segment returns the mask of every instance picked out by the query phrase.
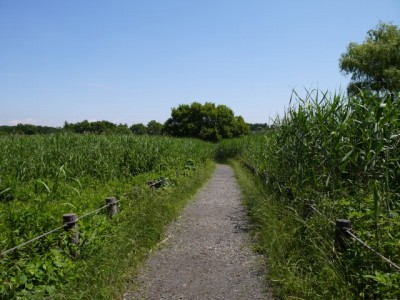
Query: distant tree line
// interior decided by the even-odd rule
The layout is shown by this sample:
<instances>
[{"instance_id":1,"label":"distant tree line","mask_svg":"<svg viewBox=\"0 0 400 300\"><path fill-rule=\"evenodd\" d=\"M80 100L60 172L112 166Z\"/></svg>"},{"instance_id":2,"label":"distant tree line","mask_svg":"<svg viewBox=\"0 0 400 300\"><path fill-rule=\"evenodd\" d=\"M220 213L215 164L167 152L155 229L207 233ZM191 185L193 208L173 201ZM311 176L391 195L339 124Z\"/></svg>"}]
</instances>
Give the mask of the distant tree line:
<instances>
[{"instance_id":1,"label":"distant tree line","mask_svg":"<svg viewBox=\"0 0 400 300\"><path fill-rule=\"evenodd\" d=\"M115 124L108 121L102 121L90 122L85 120L81 122L72 123L65 122L64 127L58 127L40 126L29 124L20 124L13 126L0 125L0 135L11 135L15 134L22 135L49 134L64 132L68 132L80 134L124 134L147 135L167 135L164 129L164 125L154 120L150 121L145 125L142 123L138 123L134 124L129 127L125 124ZM261 133L274 127L265 123L247 123L252 133Z\"/></svg>"},{"instance_id":2,"label":"distant tree line","mask_svg":"<svg viewBox=\"0 0 400 300\"><path fill-rule=\"evenodd\" d=\"M153 120L147 123L147 126L141 123L135 124L129 127L125 124L117 124L107 121L98 121L90 122L86 120L81 122L73 123L65 122L63 127L58 127L40 126L29 124L19 124L15 126L5 126L7 125L0 126L0 135L8 135L17 134L24 135L45 134L49 134L63 132L68 132L80 134L130 134L132 133L138 135L159 135L163 134L163 124Z\"/></svg>"},{"instance_id":3,"label":"distant tree line","mask_svg":"<svg viewBox=\"0 0 400 300\"><path fill-rule=\"evenodd\" d=\"M163 134L163 131L164 125L154 120L153 120L149 122L148 121L147 126L142 123L136 123L129 127L130 131L134 134L139 135L159 135Z\"/></svg>"},{"instance_id":4,"label":"distant tree line","mask_svg":"<svg viewBox=\"0 0 400 300\"><path fill-rule=\"evenodd\" d=\"M87 119L81 122L73 123L65 122L63 128L57 128L42 126L38 126L27 124L19 124L16 126L0 126L0 134L47 134L61 132L67 132L79 134L124 134L147 135L166 135L180 137L191 137L216 142L222 139L233 138L252 133L250 132L258 133L270 128L267 124L255 123L257 124L247 124L241 116L235 116L232 110L228 107L224 105L217 105L208 102L204 104L194 102L191 104L184 104L172 109L171 117L163 124L156 121L152 120L145 125L142 123L137 123L130 126L126 124L117 124L107 121L99 121L89 122Z\"/></svg>"},{"instance_id":5,"label":"distant tree line","mask_svg":"<svg viewBox=\"0 0 400 300\"><path fill-rule=\"evenodd\" d=\"M97 121L91 122L84 120L85 121L75 123L71 123L65 122L63 129L64 131L69 132L81 134L108 134L119 133L123 134L130 133L128 126L125 124L120 124L118 125L108 121Z\"/></svg>"},{"instance_id":6,"label":"distant tree line","mask_svg":"<svg viewBox=\"0 0 400 300\"><path fill-rule=\"evenodd\" d=\"M60 132L63 130L60 128L51 127L45 126L39 126L28 124L18 124L15 126L0 126L0 135L20 134L25 135L44 134L48 134Z\"/></svg>"},{"instance_id":7,"label":"distant tree line","mask_svg":"<svg viewBox=\"0 0 400 300\"><path fill-rule=\"evenodd\" d=\"M251 131L254 133L257 132L262 132L271 129L273 129L273 125L270 125L266 123L248 123L249 126Z\"/></svg>"},{"instance_id":8,"label":"distant tree line","mask_svg":"<svg viewBox=\"0 0 400 300\"><path fill-rule=\"evenodd\" d=\"M86 119L85 121L76 123L71 123L65 122L63 129L64 131L76 133L81 133L104 134L130 134L132 133L138 135L161 135L163 132L163 125L157 121L153 120L147 123L147 126L141 123L134 124L130 127L126 124L121 124L117 125L108 121L102 121L88 122Z\"/></svg>"}]
</instances>

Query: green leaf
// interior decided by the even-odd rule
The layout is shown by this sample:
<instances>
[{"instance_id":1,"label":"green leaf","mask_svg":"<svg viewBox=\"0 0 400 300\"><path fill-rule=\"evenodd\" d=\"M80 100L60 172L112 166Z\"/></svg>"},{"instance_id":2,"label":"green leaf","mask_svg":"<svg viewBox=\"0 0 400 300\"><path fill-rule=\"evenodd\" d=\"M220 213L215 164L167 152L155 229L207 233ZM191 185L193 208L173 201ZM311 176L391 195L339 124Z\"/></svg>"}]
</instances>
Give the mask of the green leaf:
<instances>
[{"instance_id":1,"label":"green leaf","mask_svg":"<svg viewBox=\"0 0 400 300\"><path fill-rule=\"evenodd\" d=\"M20 285L24 285L27 281L27 276L23 273L18 276L18 280L17 280Z\"/></svg>"},{"instance_id":2,"label":"green leaf","mask_svg":"<svg viewBox=\"0 0 400 300\"><path fill-rule=\"evenodd\" d=\"M341 162L345 162L348 158L353 152L354 149L351 150L345 155L341 161Z\"/></svg>"}]
</instances>

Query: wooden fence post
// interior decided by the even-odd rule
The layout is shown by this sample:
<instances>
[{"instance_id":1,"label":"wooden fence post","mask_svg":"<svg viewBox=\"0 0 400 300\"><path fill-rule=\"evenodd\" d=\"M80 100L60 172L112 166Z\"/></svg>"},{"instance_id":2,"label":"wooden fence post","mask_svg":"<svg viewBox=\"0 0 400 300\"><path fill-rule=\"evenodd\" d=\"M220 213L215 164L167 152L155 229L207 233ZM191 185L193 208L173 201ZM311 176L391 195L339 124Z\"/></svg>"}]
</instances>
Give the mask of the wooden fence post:
<instances>
[{"instance_id":1,"label":"wooden fence post","mask_svg":"<svg viewBox=\"0 0 400 300\"><path fill-rule=\"evenodd\" d=\"M342 219L338 219L337 221L336 219L335 232L335 241L334 245L336 250L340 252L344 252L347 248L348 242L350 236L347 231L347 230L351 230L351 222L350 220Z\"/></svg>"},{"instance_id":2,"label":"wooden fence post","mask_svg":"<svg viewBox=\"0 0 400 300\"><path fill-rule=\"evenodd\" d=\"M108 197L110 198L106 198L106 205L108 205L108 209L109 217L111 218L116 214L118 209L117 208L117 201L115 197Z\"/></svg>"},{"instance_id":3,"label":"wooden fence post","mask_svg":"<svg viewBox=\"0 0 400 300\"><path fill-rule=\"evenodd\" d=\"M65 230L69 230L72 229L73 231L73 235L72 237L73 243L77 245L79 242L79 235L77 223L78 221L77 215L75 213L72 213L68 214L64 214L63 217L63 222L65 226L66 224Z\"/></svg>"}]
</instances>

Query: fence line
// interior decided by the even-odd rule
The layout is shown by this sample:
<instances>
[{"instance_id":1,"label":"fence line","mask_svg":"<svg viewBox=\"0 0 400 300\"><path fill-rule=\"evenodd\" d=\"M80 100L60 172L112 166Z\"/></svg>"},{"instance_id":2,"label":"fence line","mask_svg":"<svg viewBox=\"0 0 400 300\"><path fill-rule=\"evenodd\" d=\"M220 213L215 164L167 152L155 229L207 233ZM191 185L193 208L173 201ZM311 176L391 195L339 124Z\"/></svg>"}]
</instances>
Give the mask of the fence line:
<instances>
[{"instance_id":1,"label":"fence line","mask_svg":"<svg viewBox=\"0 0 400 300\"><path fill-rule=\"evenodd\" d=\"M400 266L393 262L389 259L384 256L380 253L378 252L370 246L360 239L353 233L349 230L346 230L349 235L350 235L356 240L376 255L386 262L391 266L399 271L400 271Z\"/></svg>"},{"instance_id":2,"label":"fence line","mask_svg":"<svg viewBox=\"0 0 400 300\"><path fill-rule=\"evenodd\" d=\"M18 249L35 241L45 237L51 234L68 226L69 225L68 223L64 224L64 225L49 231L34 238L30 240L24 242L14 247L4 251L0 253L0 257L6 254Z\"/></svg>"},{"instance_id":3,"label":"fence line","mask_svg":"<svg viewBox=\"0 0 400 300\"><path fill-rule=\"evenodd\" d=\"M362 245L391 266L391 267L396 269L400 272L400 266L389 259L370 246L365 242L363 241L357 236L349 229L343 229L344 231ZM260 176L257 169L253 166L244 160L240 159L243 164L255 174L258 176ZM324 218L330 223L336 226L336 223L329 219L321 212L316 209L315 205L308 206Z\"/></svg>"},{"instance_id":4,"label":"fence line","mask_svg":"<svg viewBox=\"0 0 400 300\"><path fill-rule=\"evenodd\" d=\"M80 217L74 222L67 222L65 223L61 226L51 230L36 237L22 243L14 247L7 250L3 251L0 253L0 257L5 255L6 254L23 247L27 245L45 237L64 228L68 227L82 219L86 217L96 213L121 201L117 200L112 203L108 203L100 208L85 214Z\"/></svg>"},{"instance_id":5,"label":"fence line","mask_svg":"<svg viewBox=\"0 0 400 300\"><path fill-rule=\"evenodd\" d=\"M79 222L79 220L91 215L96 213L110 206L112 204L107 204L102 207L91 212L85 214L79 217L78 220ZM118 201L114 202L116 203L120 202Z\"/></svg>"},{"instance_id":6,"label":"fence line","mask_svg":"<svg viewBox=\"0 0 400 300\"><path fill-rule=\"evenodd\" d=\"M400 266L390 260L373 248L366 243L357 236L351 230L347 229L345 229L346 233L348 234L358 242L366 248L372 252L377 256L379 257L387 263L392 267L400 271ZM315 205L311 205L311 207L312 209L323 217L330 223L336 226L336 223L329 219L322 213L315 208Z\"/></svg>"}]
</instances>

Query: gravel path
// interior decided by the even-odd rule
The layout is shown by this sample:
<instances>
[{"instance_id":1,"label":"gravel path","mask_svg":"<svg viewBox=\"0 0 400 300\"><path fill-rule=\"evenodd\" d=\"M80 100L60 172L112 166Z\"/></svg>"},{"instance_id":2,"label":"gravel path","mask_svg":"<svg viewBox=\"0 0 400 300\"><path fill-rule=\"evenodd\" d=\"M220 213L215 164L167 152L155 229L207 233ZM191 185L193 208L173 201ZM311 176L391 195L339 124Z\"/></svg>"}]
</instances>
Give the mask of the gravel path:
<instances>
[{"instance_id":1,"label":"gravel path","mask_svg":"<svg viewBox=\"0 0 400 300\"><path fill-rule=\"evenodd\" d=\"M185 208L180 218L169 227L167 234L168 238L165 242L162 249L150 256L138 278L139 288L134 292L127 292L123 299L273 299L271 291L266 291L263 279L264 271L261 258L252 252L250 248L251 240L248 231L245 212L240 202L241 195L232 169L225 165L218 165L213 177L199 192L192 203Z\"/></svg>"}]
</instances>

